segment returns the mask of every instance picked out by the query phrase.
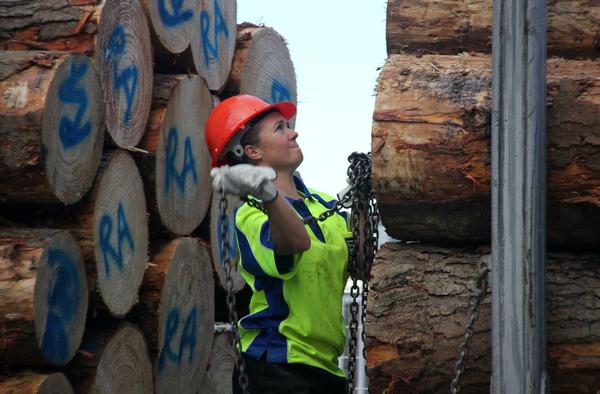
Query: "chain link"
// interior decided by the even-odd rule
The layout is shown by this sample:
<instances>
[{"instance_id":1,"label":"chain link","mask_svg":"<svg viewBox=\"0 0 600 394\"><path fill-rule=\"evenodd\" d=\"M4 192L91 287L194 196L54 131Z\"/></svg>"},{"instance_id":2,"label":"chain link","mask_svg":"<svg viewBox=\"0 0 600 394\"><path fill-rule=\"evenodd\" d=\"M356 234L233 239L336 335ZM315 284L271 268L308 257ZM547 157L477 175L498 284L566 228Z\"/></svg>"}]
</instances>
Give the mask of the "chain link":
<instances>
[{"instance_id":1,"label":"chain link","mask_svg":"<svg viewBox=\"0 0 600 394\"><path fill-rule=\"evenodd\" d=\"M347 389L348 393L352 393L355 388L356 353L357 343L358 320L357 319L359 306L357 299L360 295L360 289L358 285L358 279L355 277L352 278L352 285L350 290L350 294L352 299L350 306L351 320L349 325L350 337L348 343L348 350L349 354L347 367L348 373L347 382L348 380Z\"/></svg>"},{"instance_id":2,"label":"chain link","mask_svg":"<svg viewBox=\"0 0 600 394\"><path fill-rule=\"evenodd\" d=\"M237 328L238 318L235 308L236 304L236 299L233 287L232 271L236 262L229 255L229 221L227 214L228 203L223 188L220 186L218 192L220 197L219 202L219 215L221 226L220 233L222 257L225 264L226 288L226 300L229 316L229 320L231 324L231 329L236 357L235 363L239 374L238 379L239 385L244 394L248 394L248 378L245 372L245 362L242 355L241 339Z\"/></svg>"},{"instance_id":3,"label":"chain link","mask_svg":"<svg viewBox=\"0 0 600 394\"><path fill-rule=\"evenodd\" d=\"M470 342L474 333L474 325L478 318L480 313L480 306L487 293L488 282L487 278L489 270L486 264L482 262L480 265L476 288L474 294L474 299L470 309L468 323L466 325L462 343L459 350L459 357L454 369L454 376L452 381L450 390L451 394L457 394L460 389L460 379L463 373L465 365L464 365L470 349Z\"/></svg>"}]
</instances>

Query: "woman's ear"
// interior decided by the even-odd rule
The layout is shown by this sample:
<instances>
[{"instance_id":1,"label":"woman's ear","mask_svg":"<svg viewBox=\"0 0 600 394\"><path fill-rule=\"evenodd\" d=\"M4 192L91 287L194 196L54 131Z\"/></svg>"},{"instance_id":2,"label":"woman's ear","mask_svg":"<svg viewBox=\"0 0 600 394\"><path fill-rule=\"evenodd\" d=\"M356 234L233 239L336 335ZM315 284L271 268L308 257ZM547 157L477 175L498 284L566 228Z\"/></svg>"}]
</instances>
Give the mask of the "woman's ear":
<instances>
[{"instance_id":1,"label":"woman's ear","mask_svg":"<svg viewBox=\"0 0 600 394\"><path fill-rule=\"evenodd\" d=\"M261 159L262 157L262 153L260 149L254 145L249 144L251 145L246 145L244 148L244 152L245 156L249 158L250 160L257 161Z\"/></svg>"}]
</instances>

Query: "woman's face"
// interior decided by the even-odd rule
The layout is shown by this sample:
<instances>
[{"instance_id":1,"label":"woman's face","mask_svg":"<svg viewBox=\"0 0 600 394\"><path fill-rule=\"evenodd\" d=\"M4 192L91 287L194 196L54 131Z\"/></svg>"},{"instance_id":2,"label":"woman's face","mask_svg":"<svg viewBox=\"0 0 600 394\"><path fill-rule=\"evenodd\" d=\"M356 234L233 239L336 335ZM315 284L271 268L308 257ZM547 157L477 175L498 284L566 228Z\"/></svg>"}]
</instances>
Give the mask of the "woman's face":
<instances>
[{"instance_id":1,"label":"woman's face","mask_svg":"<svg viewBox=\"0 0 600 394\"><path fill-rule=\"evenodd\" d=\"M299 146L296 141L298 133L290 128L288 122L283 115L278 112L273 112L265 117L260 123L260 127L258 135L259 139L258 143L254 148L259 156L258 160L259 164L263 164L271 167L277 170L294 170L303 162L303 154Z\"/></svg>"}]
</instances>

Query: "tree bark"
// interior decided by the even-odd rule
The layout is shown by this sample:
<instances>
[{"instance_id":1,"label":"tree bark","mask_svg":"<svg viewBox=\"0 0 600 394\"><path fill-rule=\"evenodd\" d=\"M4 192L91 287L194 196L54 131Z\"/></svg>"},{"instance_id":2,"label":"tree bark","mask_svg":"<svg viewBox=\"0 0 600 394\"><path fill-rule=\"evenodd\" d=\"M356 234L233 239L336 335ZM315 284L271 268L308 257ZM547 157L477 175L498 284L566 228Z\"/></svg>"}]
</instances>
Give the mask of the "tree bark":
<instances>
[{"instance_id":1,"label":"tree bark","mask_svg":"<svg viewBox=\"0 0 600 394\"><path fill-rule=\"evenodd\" d=\"M493 0L452 0L448 1L428 0L387 0L387 14L386 37L388 55L403 53L430 54L457 54L464 51L486 52L491 54ZM597 27L600 22L600 5L586 0L548 0L547 27L548 54L571 58L597 58L600 54Z\"/></svg>"},{"instance_id":2,"label":"tree bark","mask_svg":"<svg viewBox=\"0 0 600 394\"><path fill-rule=\"evenodd\" d=\"M366 337L369 381L371 392L406 393L426 392L430 393L445 392L449 389L468 317L469 302L472 300L478 263L489 259L489 249L446 249L422 245L407 245L399 243L387 243L381 247L373 266L366 321ZM574 255L549 253L548 257L546 277L548 371L549 369L552 393L595 393L600 384L600 337L597 333L599 323L600 257L596 255ZM489 392L491 365L490 297L489 291L482 304L461 384L461 392L469 393Z\"/></svg>"},{"instance_id":3,"label":"tree bark","mask_svg":"<svg viewBox=\"0 0 600 394\"><path fill-rule=\"evenodd\" d=\"M373 168L373 183L383 223L389 235L402 240L417 240L430 242L485 243L490 240L490 188L491 166L490 151L491 59L488 55L432 56L413 56L395 55L388 58L379 78L372 136ZM600 67L592 61L569 61L551 58L548 62L548 207L548 243L551 248L583 248L597 250L600 246L597 235L600 222L600 137L598 122L600 115L599 83Z\"/></svg>"},{"instance_id":4,"label":"tree bark","mask_svg":"<svg viewBox=\"0 0 600 394\"><path fill-rule=\"evenodd\" d=\"M45 373L41 373L30 371L25 372L12 376L4 378L0 378L0 392L7 394L52 394L56 393L67 394L73 394L73 390L69 381L63 373L57 372L51 374Z\"/></svg>"},{"instance_id":5,"label":"tree bark","mask_svg":"<svg viewBox=\"0 0 600 394\"><path fill-rule=\"evenodd\" d=\"M95 40L101 8L96 0L27 1L21 2L2 0L0 4L0 50L23 50L66 51L92 55L94 51Z\"/></svg>"},{"instance_id":6,"label":"tree bark","mask_svg":"<svg viewBox=\"0 0 600 394\"><path fill-rule=\"evenodd\" d=\"M154 386L152 376L152 367L144 337L137 327L129 323L124 323L120 325L105 327L98 325L87 331L78 354L65 372L73 386L75 393L154 393Z\"/></svg>"},{"instance_id":7,"label":"tree bark","mask_svg":"<svg viewBox=\"0 0 600 394\"><path fill-rule=\"evenodd\" d=\"M114 141L121 148L131 148L137 145L144 134L152 100L153 74L152 50L149 26L142 7L138 0L105 0L99 26L96 47L98 68L104 97L107 130Z\"/></svg>"},{"instance_id":8,"label":"tree bark","mask_svg":"<svg viewBox=\"0 0 600 394\"><path fill-rule=\"evenodd\" d=\"M248 94L256 96L269 103L284 101L297 102L296 77L292 61L286 44L282 36L273 29L268 27L259 27L248 23L238 24L236 47L230 74L222 96L227 97L239 94Z\"/></svg>"},{"instance_id":9,"label":"tree bark","mask_svg":"<svg viewBox=\"0 0 600 394\"><path fill-rule=\"evenodd\" d=\"M213 99L204 81L198 76L172 75L155 75L155 81L152 110L150 114L146 132L139 146L144 153L135 154L144 182L150 211L161 218L156 225L163 225L172 233L178 235L188 235L202 222L208 209L212 192L210 173L210 157L205 141L203 131L210 112L214 106Z\"/></svg>"},{"instance_id":10,"label":"tree bark","mask_svg":"<svg viewBox=\"0 0 600 394\"><path fill-rule=\"evenodd\" d=\"M2 328L2 338L0 338L0 358L8 365L65 365L72 359L81 341L85 324L88 305L88 290L81 252L74 238L67 232L56 230L14 229L0 228L0 297L3 301L0 305L0 324Z\"/></svg>"},{"instance_id":11,"label":"tree bark","mask_svg":"<svg viewBox=\"0 0 600 394\"><path fill-rule=\"evenodd\" d=\"M89 59L85 56L53 52L0 51L0 95L4 98L0 103L0 182L3 186L0 198L9 201L71 204L77 202L90 188L100 160L104 137L104 112L98 74Z\"/></svg>"}]
</instances>

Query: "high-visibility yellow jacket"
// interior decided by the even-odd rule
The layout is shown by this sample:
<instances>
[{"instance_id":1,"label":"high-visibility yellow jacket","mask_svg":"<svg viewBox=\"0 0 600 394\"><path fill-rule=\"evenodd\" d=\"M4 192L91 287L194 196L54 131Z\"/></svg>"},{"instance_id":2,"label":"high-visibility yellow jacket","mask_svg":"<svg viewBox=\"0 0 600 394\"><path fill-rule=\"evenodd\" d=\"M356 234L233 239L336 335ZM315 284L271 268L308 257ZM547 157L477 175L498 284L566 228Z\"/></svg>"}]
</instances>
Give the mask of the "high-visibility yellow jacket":
<instances>
[{"instance_id":1,"label":"high-visibility yellow jacket","mask_svg":"<svg viewBox=\"0 0 600 394\"><path fill-rule=\"evenodd\" d=\"M345 343L345 329L342 314L342 301L344 288L348 277L347 268L349 254L345 239L352 235L348 228L346 219L340 214L336 214L322 222L305 225L311 240L311 246L307 251L289 256L275 255L267 214L244 203L236 213L236 232L240 254L240 272L253 291L250 303L250 314L239 321L242 349L246 354L257 359L266 352L267 362L300 363L320 368L339 376L344 376L344 372L338 367L337 359L343 351ZM295 177L296 186L302 198L288 200L301 218L319 215L334 203L334 198L307 188L299 177Z\"/></svg>"}]
</instances>

